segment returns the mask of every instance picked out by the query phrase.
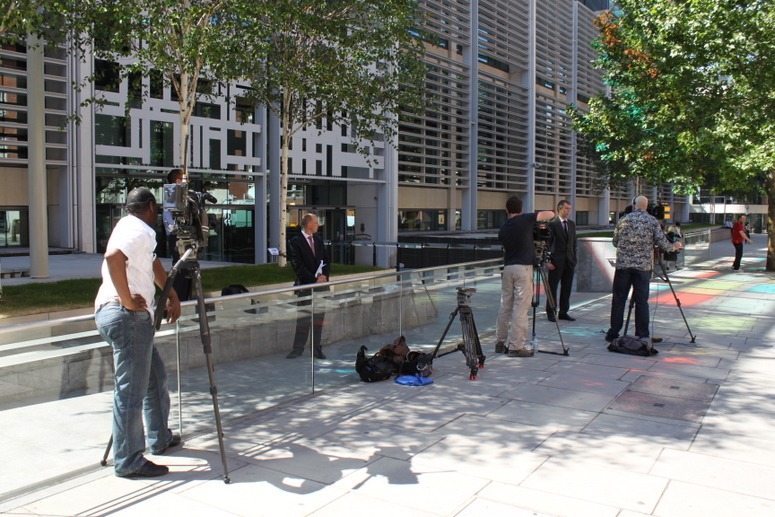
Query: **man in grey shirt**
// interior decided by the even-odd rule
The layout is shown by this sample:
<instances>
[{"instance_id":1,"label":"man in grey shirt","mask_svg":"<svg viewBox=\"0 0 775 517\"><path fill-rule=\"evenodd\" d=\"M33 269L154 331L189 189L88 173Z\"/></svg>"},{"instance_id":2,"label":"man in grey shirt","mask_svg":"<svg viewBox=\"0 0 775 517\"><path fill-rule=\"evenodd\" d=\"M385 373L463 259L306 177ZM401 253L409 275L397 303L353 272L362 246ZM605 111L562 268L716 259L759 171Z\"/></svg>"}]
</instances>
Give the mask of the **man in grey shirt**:
<instances>
[{"instance_id":1,"label":"man in grey shirt","mask_svg":"<svg viewBox=\"0 0 775 517\"><path fill-rule=\"evenodd\" d=\"M613 295L610 319L610 327L606 334L605 340L611 344L618 336L623 324L623 314L629 292L632 288L635 304L635 328L637 337L646 338L650 337L648 303L650 278L654 262L654 250L656 245L664 251L671 252L680 250L682 246L680 242L671 244L662 230L658 220L647 212L648 200L643 196L637 196L633 202L633 211L620 219L615 229L612 242L617 249L615 272L612 291Z\"/></svg>"}]
</instances>

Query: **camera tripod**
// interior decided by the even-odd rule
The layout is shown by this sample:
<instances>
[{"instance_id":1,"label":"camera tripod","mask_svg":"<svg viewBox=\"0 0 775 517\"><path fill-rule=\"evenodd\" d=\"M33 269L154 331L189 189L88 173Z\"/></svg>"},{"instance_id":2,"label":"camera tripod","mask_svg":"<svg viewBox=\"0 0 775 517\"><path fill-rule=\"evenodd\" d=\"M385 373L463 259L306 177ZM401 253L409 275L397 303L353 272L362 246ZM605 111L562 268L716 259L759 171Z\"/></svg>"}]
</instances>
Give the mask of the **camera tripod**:
<instances>
[{"instance_id":1,"label":"camera tripod","mask_svg":"<svg viewBox=\"0 0 775 517\"><path fill-rule=\"evenodd\" d=\"M548 280L548 275L546 270L548 259L546 250L542 249L538 261L534 266L534 290L532 302L533 316L531 345L534 351L550 354L568 356L570 350L565 346L559 324L556 315L556 304ZM538 350L537 346L536 331L536 310L540 305L540 288L543 284L545 294L547 299L547 305L555 316L555 322L562 349L562 353L553 351L542 350Z\"/></svg>"},{"instance_id":2,"label":"camera tripod","mask_svg":"<svg viewBox=\"0 0 775 517\"><path fill-rule=\"evenodd\" d=\"M473 288L457 288L457 306L450 315L448 323L431 357L431 360L437 357L441 357L459 351L463 353L466 360L466 364L470 369L469 380L476 380L478 375L479 368L483 368L486 357L483 354L470 304L470 295L477 290ZM459 314L462 330L463 342L459 344L455 349L438 355L440 347L444 340L455 319Z\"/></svg>"},{"instance_id":3,"label":"camera tripod","mask_svg":"<svg viewBox=\"0 0 775 517\"><path fill-rule=\"evenodd\" d=\"M209 379L209 391L212 397L213 407L221 458L224 472L224 483L230 484L224 444L222 427L214 375L214 368L211 356L212 349L209 325L207 317L201 280L201 268L196 256L197 244L193 243L173 266L169 273L165 284L157 303L154 320L154 329L159 330L162 321L167 299L175 277L185 263L191 274L197 300L197 310L201 341L203 345ZM105 466L113 441L112 433L100 465Z\"/></svg>"},{"instance_id":4,"label":"camera tripod","mask_svg":"<svg viewBox=\"0 0 775 517\"><path fill-rule=\"evenodd\" d=\"M696 343L696 335L693 335L682 308L681 302L676 293L671 282L660 250L656 250L655 255L655 261L660 267L662 274L658 273L655 269L655 274L662 280L666 281L674 297L677 306L691 338L691 343ZM628 312L625 324L623 336L627 334L628 327L632 311L635 304L635 299L634 294L630 298L630 302L628 308Z\"/></svg>"}]
</instances>

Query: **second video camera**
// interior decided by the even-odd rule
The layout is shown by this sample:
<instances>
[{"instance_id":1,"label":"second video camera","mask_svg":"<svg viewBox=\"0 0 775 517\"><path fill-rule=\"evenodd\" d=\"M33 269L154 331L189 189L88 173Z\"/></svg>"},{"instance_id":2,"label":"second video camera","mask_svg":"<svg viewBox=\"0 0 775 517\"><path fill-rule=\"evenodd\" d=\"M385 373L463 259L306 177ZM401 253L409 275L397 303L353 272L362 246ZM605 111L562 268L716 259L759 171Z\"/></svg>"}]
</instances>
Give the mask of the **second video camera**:
<instances>
[{"instance_id":1,"label":"second video camera","mask_svg":"<svg viewBox=\"0 0 775 517\"><path fill-rule=\"evenodd\" d=\"M167 230L177 238L177 245L181 256L187 248L195 244L198 249L207 246L209 231L209 224L205 206L206 202L213 203L217 202L216 198L207 193L190 190L187 183L176 184L164 184L164 191L163 208L169 211L173 219L173 223Z\"/></svg>"}]
</instances>

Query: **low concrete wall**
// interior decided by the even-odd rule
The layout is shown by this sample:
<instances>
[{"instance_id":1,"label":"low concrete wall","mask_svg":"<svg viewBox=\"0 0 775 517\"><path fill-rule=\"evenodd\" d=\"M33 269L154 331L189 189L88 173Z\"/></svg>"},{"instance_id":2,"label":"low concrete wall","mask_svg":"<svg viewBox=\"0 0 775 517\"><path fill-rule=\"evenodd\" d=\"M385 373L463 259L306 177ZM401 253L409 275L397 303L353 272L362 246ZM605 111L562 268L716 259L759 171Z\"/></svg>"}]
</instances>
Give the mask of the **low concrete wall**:
<instances>
[{"instance_id":1,"label":"low concrete wall","mask_svg":"<svg viewBox=\"0 0 775 517\"><path fill-rule=\"evenodd\" d=\"M616 248L612 245L610 237L584 237L578 239L578 258L575 272L576 284L576 290L580 292L611 292L614 270L613 266L616 255Z\"/></svg>"},{"instance_id":2,"label":"low concrete wall","mask_svg":"<svg viewBox=\"0 0 775 517\"><path fill-rule=\"evenodd\" d=\"M0 358L0 409L54 400L113 389L112 350L94 334L88 337L76 337L72 341L46 345L36 351ZM316 303L316 307L326 311L322 340L324 345L376 334L399 332L399 320L404 330L426 324L438 317L438 311L428 291L422 288L412 291L405 289L400 293L387 286L374 288L368 292L332 293ZM294 337L298 310L293 296L288 294L288 301L251 306L248 298L217 302L215 317L211 317L210 330L213 359L217 364L289 352ZM181 372L206 365L198 323L190 319L181 323L180 343ZM166 364L174 365L176 361L176 338L174 330L163 327L155 342ZM245 311L256 308L257 315Z\"/></svg>"}]
</instances>

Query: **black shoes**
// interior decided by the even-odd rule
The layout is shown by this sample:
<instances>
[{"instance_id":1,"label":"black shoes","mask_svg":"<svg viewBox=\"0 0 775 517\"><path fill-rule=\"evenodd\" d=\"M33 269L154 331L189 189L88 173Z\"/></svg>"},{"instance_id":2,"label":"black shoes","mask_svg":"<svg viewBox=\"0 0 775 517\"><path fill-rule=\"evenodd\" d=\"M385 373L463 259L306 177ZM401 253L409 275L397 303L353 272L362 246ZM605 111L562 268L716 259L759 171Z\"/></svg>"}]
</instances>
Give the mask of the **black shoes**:
<instances>
[{"instance_id":1,"label":"black shoes","mask_svg":"<svg viewBox=\"0 0 775 517\"><path fill-rule=\"evenodd\" d=\"M556 322L556 319L554 315L552 314L547 314L547 317L548 321L552 322Z\"/></svg>"},{"instance_id":2,"label":"black shoes","mask_svg":"<svg viewBox=\"0 0 775 517\"><path fill-rule=\"evenodd\" d=\"M169 472L169 468L166 466L156 464L150 461L146 461L137 471L118 477L130 478L143 477L147 478L152 477L157 477L165 475Z\"/></svg>"},{"instance_id":3,"label":"black shoes","mask_svg":"<svg viewBox=\"0 0 775 517\"><path fill-rule=\"evenodd\" d=\"M495 353L506 353L507 351L505 344L503 341L497 341L495 347Z\"/></svg>"},{"instance_id":4,"label":"black shoes","mask_svg":"<svg viewBox=\"0 0 775 517\"><path fill-rule=\"evenodd\" d=\"M561 314L557 317L559 317L559 319L569 321L576 321L576 319L572 317L567 314Z\"/></svg>"},{"instance_id":5,"label":"black shoes","mask_svg":"<svg viewBox=\"0 0 775 517\"><path fill-rule=\"evenodd\" d=\"M521 348L517 350L509 350L508 353L508 357L531 357L535 354L532 350L528 350L524 348Z\"/></svg>"},{"instance_id":6,"label":"black shoes","mask_svg":"<svg viewBox=\"0 0 775 517\"><path fill-rule=\"evenodd\" d=\"M288 359L293 359L302 356L302 352L296 351L292 351L285 357ZM326 359L326 357L323 353L322 351L321 351L313 353L313 357L317 359Z\"/></svg>"},{"instance_id":7,"label":"black shoes","mask_svg":"<svg viewBox=\"0 0 775 517\"><path fill-rule=\"evenodd\" d=\"M157 451L150 451L154 455L162 455L168 450L181 444L182 440L180 433L173 433L170 442L163 448Z\"/></svg>"}]
</instances>

